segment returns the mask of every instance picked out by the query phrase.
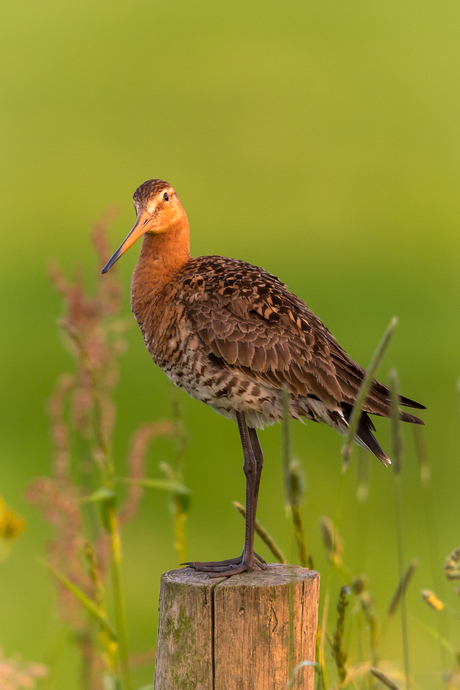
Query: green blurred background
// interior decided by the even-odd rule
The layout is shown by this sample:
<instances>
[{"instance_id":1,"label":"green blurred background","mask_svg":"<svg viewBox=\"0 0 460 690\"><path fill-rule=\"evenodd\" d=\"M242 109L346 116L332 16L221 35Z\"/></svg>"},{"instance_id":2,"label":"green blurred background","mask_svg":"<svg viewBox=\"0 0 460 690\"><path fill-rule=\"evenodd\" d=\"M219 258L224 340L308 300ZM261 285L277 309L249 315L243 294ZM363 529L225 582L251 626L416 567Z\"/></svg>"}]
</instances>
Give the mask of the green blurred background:
<instances>
[{"instance_id":1,"label":"green blurred background","mask_svg":"<svg viewBox=\"0 0 460 690\"><path fill-rule=\"evenodd\" d=\"M32 476L48 474L52 451L45 405L58 375L73 366L55 325L62 306L47 277L46 264L54 258L69 276L77 263L91 282L98 268L89 239L90 225L114 204L121 210L110 231L114 251L134 223L131 195L142 181L159 176L175 186L191 222L192 254L219 254L246 259L276 274L318 314L353 358L365 367L391 316L398 315L399 325L378 377L385 381L390 367L398 369L403 393L427 405L425 437L432 468L441 573L444 556L459 543L460 438L456 386L460 373L459 346L460 25L460 5L452 0L370 3L364 0L215 3L210 1L56 2L16 2L3 5L0 32L2 101L1 250L1 493L28 521L28 528L0 572L0 644L8 655L18 652L27 660L43 660L55 623L53 586L36 557L52 533L23 497ZM194 493L187 528L189 558L216 559L238 554L243 542L243 523L230 503L245 498L237 427L181 393L180 397L189 436L185 481ZM148 493L138 519L124 532L124 573L131 650L145 649L155 644L160 573L177 566L167 495ZM441 687L439 650L415 619L435 626L434 614L421 603L418 590L432 586L423 504L411 430L405 426L406 449L403 488L406 556L421 559L408 596L411 663L420 688ZM306 488L303 510L308 544L320 572L325 564L317 517L334 514L340 471L340 436L311 423L293 426L293 447L304 468ZM169 382L150 360L136 326L128 332L129 348L121 361L115 453L121 472L132 433L138 423L170 414ZM384 613L398 581L392 474L376 461L372 463L366 570L379 611ZM280 428L271 428L260 435L266 458L258 516L295 562L296 549L283 506ZM340 524L348 567L357 570L356 452L345 480L344 507ZM77 688L76 656L69 640L61 645L57 687ZM387 631L383 656L401 664L400 627L396 618ZM123 314L129 315L129 280L139 251L136 245L118 265L126 291ZM159 442L150 455L150 475L159 477L158 462L173 457L171 445ZM389 451L389 422L378 423L380 443ZM151 666L135 672L137 686L150 680ZM445 587L449 605L459 604L452 587ZM454 620L450 630L453 643L460 639L460 629Z\"/></svg>"}]
</instances>

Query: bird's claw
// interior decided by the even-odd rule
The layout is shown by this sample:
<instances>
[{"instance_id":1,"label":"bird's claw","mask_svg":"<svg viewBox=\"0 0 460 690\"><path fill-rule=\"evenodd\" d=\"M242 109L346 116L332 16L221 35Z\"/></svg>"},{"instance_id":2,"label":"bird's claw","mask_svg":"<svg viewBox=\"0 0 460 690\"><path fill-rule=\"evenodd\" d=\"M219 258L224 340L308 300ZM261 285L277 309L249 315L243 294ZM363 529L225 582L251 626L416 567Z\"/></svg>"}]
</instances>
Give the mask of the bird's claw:
<instances>
[{"instance_id":1,"label":"bird's claw","mask_svg":"<svg viewBox=\"0 0 460 690\"><path fill-rule=\"evenodd\" d=\"M205 572L209 574L209 577L223 577L235 575L240 573L253 571L255 567L261 570L267 570L267 565L266 561L254 552L252 558L245 558L243 555L235 558L212 562L190 562L182 563L183 566L190 567L199 572Z\"/></svg>"}]
</instances>

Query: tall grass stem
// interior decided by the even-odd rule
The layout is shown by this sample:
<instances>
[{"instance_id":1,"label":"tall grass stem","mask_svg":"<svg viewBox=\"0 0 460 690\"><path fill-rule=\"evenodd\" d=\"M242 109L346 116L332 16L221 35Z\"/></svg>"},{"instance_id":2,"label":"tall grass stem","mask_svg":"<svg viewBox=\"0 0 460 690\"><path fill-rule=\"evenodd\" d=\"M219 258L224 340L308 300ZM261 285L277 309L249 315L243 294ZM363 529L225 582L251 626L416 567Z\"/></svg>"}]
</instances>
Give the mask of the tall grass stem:
<instances>
[{"instance_id":1,"label":"tall grass stem","mask_svg":"<svg viewBox=\"0 0 460 690\"><path fill-rule=\"evenodd\" d=\"M368 525L369 503L368 499L369 493L369 458L368 454L361 446L358 450L357 477L357 488L356 492L357 504L357 522L356 545L356 570L357 574L365 572L366 566L368 538Z\"/></svg>"},{"instance_id":2,"label":"tall grass stem","mask_svg":"<svg viewBox=\"0 0 460 690\"><path fill-rule=\"evenodd\" d=\"M121 544L116 513L114 509L110 509L110 531L112 551L112 578L115 616L118 638L121 673L123 680L124 690L132 690L132 686L129 662L126 619L121 582Z\"/></svg>"},{"instance_id":3,"label":"tall grass stem","mask_svg":"<svg viewBox=\"0 0 460 690\"><path fill-rule=\"evenodd\" d=\"M416 454L419 464L427 534L432 583L432 587L439 595L442 600L445 600L444 591L444 580L441 575L439 564L442 562L439 550L439 541L436 524L436 519L433 501L433 491L431 477L431 470L423 436L423 428L419 425L413 425L413 430ZM447 611L443 609L437 617L437 625L440 638L449 639L449 631ZM440 645L441 662L443 669L447 663L447 655L444 646Z\"/></svg>"},{"instance_id":4,"label":"tall grass stem","mask_svg":"<svg viewBox=\"0 0 460 690\"><path fill-rule=\"evenodd\" d=\"M401 481L402 459L402 441L400 429L399 392L399 384L397 372L393 369L389 375L389 385L391 397L391 433L394 470L393 474L394 478L394 490L397 545L400 582L404 581L405 568L404 563L403 530ZM402 636L406 689L409 690L410 686L410 671L408 637L406 604L405 589L402 587L400 601Z\"/></svg>"},{"instance_id":5,"label":"tall grass stem","mask_svg":"<svg viewBox=\"0 0 460 690\"><path fill-rule=\"evenodd\" d=\"M286 502L290 505L290 499L289 501L290 491L289 468L291 458L290 443L289 416L290 418L289 407L289 392L285 386L282 391L282 406L283 410L282 427L282 453L283 473Z\"/></svg>"},{"instance_id":6,"label":"tall grass stem","mask_svg":"<svg viewBox=\"0 0 460 690\"><path fill-rule=\"evenodd\" d=\"M344 491L344 478L348 465L362 409L364 405L375 374L390 342L393 333L397 325L397 318L393 317L382 337L373 355L360 388L358 392L349 422L348 431L342 449L342 470L340 477L333 522L335 531L341 515L342 499ZM329 560L326 579L326 598L329 598L331 589L332 570L333 562ZM328 610L324 606L321 626L326 627ZM318 684L318 688L322 687Z\"/></svg>"},{"instance_id":7,"label":"tall grass stem","mask_svg":"<svg viewBox=\"0 0 460 690\"><path fill-rule=\"evenodd\" d=\"M297 461L291 459L291 452L289 422L289 393L287 388L283 388L282 394L283 410L282 430L283 460L283 468L286 503L286 509L292 515L294 529L294 533L298 549L299 560L302 567L308 567L308 558L303 523L300 510L300 506L302 493L302 479L299 464Z\"/></svg>"},{"instance_id":8,"label":"tall grass stem","mask_svg":"<svg viewBox=\"0 0 460 690\"><path fill-rule=\"evenodd\" d=\"M361 413L378 367L388 346L394 331L397 325L397 318L393 317L373 355L357 395L349 421L348 430L342 450L343 461L342 464L343 471L346 471L351 453Z\"/></svg>"},{"instance_id":9,"label":"tall grass stem","mask_svg":"<svg viewBox=\"0 0 460 690\"><path fill-rule=\"evenodd\" d=\"M330 594L330 588L327 589L323 605L323 611L321 621L318 632L317 645L317 658L318 662L317 671L317 685L316 690L327 690L327 681L325 657L325 647L326 631ZM329 565L329 573L331 569Z\"/></svg>"}]
</instances>

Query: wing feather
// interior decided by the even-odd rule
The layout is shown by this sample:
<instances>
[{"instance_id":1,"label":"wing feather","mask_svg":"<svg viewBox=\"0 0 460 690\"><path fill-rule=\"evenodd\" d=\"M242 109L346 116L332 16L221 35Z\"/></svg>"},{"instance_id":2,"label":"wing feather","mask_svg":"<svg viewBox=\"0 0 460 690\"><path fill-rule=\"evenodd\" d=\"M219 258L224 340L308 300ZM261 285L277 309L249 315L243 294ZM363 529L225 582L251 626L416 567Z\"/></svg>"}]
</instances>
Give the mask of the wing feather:
<instances>
[{"instance_id":1,"label":"wing feather","mask_svg":"<svg viewBox=\"0 0 460 690\"><path fill-rule=\"evenodd\" d=\"M305 304L274 276L261 269L240 261L214 256L194 258L187 264L177 295L183 307L183 314L201 340L204 348L221 360L224 367L238 369L254 380L278 389L286 384L294 396L314 396L328 405L353 405L365 374L364 370L352 360L322 323ZM362 411L385 416L389 415L389 392L386 386L375 380ZM408 404L413 401L403 399L401 404Z\"/></svg>"}]
</instances>

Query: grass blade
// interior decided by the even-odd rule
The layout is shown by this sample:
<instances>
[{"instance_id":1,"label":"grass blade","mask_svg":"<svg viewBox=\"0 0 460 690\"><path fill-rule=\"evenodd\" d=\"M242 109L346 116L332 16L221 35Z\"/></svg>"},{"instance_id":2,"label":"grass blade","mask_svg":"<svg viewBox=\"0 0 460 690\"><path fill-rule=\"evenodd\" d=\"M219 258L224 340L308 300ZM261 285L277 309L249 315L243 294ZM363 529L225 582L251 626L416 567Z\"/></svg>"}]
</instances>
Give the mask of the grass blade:
<instances>
[{"instance_id":1,"label":"grass blade","mask_svg":"<svg viewBox=\"0 0 460 690\"><path fill-rule=\"evenodd\" d=\"M140 479L121 477L116 477L114 481L118 483L123 483L140 486L140 487L147 488L156 489L164 491L177 493L183 495L190 494L190 489L178 481L162 479L138 478Z\"/></svg>"},{"instance_id":2,"label":"grass blade","mask_svg":"<svg viewBox=\"0 0 460 690\"><path fill-rule=\"evenodd\" d=\"M75 596L89 614L102 626L108 631L113 639L116 640L117 636L108 619L105 611L91 600L80 588L75 585L63 574L41 559L39 559L42 564Z\"/></svg>"},{"instance_id":3,"label":"grass blade","mask_svg":"<svg viewBox=\"0 0 460 690\"><path fill-rule=\"evenodd\" d=\"M388 346L397 323L397 318L393 317L373 355L358 393L349 422L348 431L342 450L343 459L342 464L343 472L347 468L352 449L353 444L361 413L377 369Z\"/></svg>"},{"instance_id":4,"label":"grass blade","mask_svg":"<svg viewBox=\"0 0 460 690\"><path fill-rule=\"evenodd\" d=\"M409 584L418 565L418 559L412 559L403 577L400 581L388 609L388 616L393 616L397 609L402 596L405 596L406 591Z\"/></svg>"},{"instance_id":5,"label":"grass blade","mask_svg":"<svg viewBox=\"0 0 460 690\"><path fill-rule=\"evenodd\" d=\"M385 674L377 668L371 666L370 671L377 679L381 681L381 683L392 690L400 690L398 686Z\"/></svg>"},{"instance_id":6,"label":"grass blade","mask_svg":"<svg viewBox=\"0 0 460 690\"><path fill-rule=\"evenodd\" d=\"M100 502L109 501L114 501L116 498L114 491L106 487L101 487L89 495L82 496L79 500L82 503Z\"/></svg>"}]
</instances>

